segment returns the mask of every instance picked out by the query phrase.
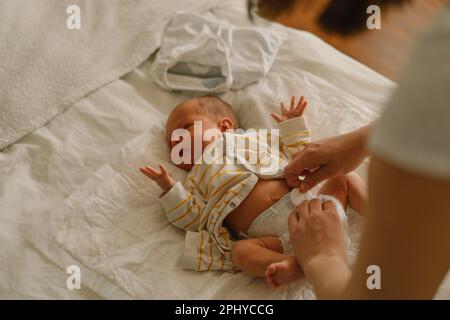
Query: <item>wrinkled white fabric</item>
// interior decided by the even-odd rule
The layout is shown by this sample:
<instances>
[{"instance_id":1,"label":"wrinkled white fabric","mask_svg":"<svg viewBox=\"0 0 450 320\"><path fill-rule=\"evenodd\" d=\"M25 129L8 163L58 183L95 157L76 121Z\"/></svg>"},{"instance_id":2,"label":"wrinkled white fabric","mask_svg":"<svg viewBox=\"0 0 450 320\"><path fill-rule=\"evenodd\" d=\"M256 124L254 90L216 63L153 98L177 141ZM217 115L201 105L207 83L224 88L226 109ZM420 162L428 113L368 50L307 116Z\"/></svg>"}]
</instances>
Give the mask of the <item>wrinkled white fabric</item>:
<instances>
[{"instance_id":1,"label":"wrinkled white fabric","mask_svg":"<svg viewBox=\"0 0 450 320\"><path fill-rule=\"evenodd\" d=\"M65 110L75 102L106 84L121 77L139 66L160 46L161 35L166 25L178 10L188 10L204 12L217 5L218 0L97 0L93 1L87 0L1 0L0 6L0 150L22 138L27 134L40 127ZM79 7L80 29L67 29L66 24L75 15L66 13L67 8L73 4Z\"/></svg>"},{"instance_id":2,"label":"wrinkled white fabric","mask_svg":"<svg viewBox=\"0 0 450 320\"><path fill-rule=\"evenodd\" d=\"M154 64L154 80L167 90L186 90L199 92L222 93L230 89L240 89L263 78L270 69L281 44L284 39L284 33L255 27L244 27L234 26L223 20L217 18L210 14L203 15L193 12L179 12L164 31L162 44L157 54Z\"/></svg>"}]
</instances>

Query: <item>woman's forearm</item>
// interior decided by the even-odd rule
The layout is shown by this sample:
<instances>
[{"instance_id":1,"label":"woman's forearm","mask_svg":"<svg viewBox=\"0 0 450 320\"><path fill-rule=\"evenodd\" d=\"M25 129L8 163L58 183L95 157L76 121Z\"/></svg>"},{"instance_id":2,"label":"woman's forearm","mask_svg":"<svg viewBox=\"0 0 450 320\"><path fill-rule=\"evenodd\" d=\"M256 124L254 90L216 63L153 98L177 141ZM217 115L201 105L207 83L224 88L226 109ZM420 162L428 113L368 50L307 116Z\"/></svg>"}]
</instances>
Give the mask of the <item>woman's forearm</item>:
<instances>
[{"instance_id":1,"label":"woman's forearm","mask_svg":"<svg viewBox=\"0 0 450 320\"><path fill-rule=\"evenodd\" d=\"M315 292L318 299L341 299L351 279L351 272L346 262L341 257L335 256L319 256L310 261L304 268L305 274L307 278L311 283L315 289Z\"/></svg>"},{"instance_id":2,"label":"woman's forearm","mask_svg":"<svg viewBox=\"0 0 450 320\"><path fill-rule=\"evenodd\" d=\"M331 178L344 175L356 169L369 154L367 146L367 140L374 125L373 123L366 126L350 132L337 136L313 142L307 145L304 150L296 154L284 170L286 180L290 187L299 187L301 192L306 192L310 190L320 183ZM304 175L304 181L298 179L298 175Z\"/></svg>"},{"instance_id":3,"label":"woman's forearm","mask_svg":"<svg viewBox=\"0 0 450 320\"><path fill-rule=\"evenodd\" d=\"M352 141L353 140L355 144L355 148L360 150L366 157L369 156L369 152L367 144L369 136L375 125L375 122L372 122L372 123L366 126L360 128L354 131L349 133L353 137Z\"/></svg>"},{"instance_id":4,"label":"woman's forearm","mask_svg":"<svg viewBox=\"0 0 450 320\"><path fill-rule=\"evenodd\" d=\"M352 270L353 274L342 297L350 299L431 299L448 270L450 265L450 235L449 231L450 219L450 201L448 197L450 193L450 181L445 179L436 179L432 177L404 170L374 155L369 168L369 201L368 208L364 217L364 227L359 246L360 251ZM379 269L378 277L380 282L380 287L376 289L367 287L368 274L366 269L372 265L376 265Z\"/></svg>"}]
</instances>

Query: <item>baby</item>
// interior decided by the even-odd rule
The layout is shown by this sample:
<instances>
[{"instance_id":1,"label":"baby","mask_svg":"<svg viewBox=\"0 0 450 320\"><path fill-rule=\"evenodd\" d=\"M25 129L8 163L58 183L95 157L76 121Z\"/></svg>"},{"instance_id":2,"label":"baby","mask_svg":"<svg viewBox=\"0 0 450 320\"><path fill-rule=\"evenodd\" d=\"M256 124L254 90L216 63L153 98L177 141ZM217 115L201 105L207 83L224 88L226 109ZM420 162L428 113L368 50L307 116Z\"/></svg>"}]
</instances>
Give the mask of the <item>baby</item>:
<instances>
[{"instance_id":1,"label":"baby","mask_svg":"<svg viewBox=\"0 0 450 320\"><path fill-rule=\"evenodd\" d=\"M297 263L290 247L288 229L288 216L295 206L304 200L314 198L311 193L302 194L296 189L290 189L283 177L283 171L291 155L301 150L311 139L303 112L308 105L303 96L296 105L294 96L288 109L281 103L281 114L271 114L279 124L279 138L271 131L258 136L253 132L233 132L240 125L230 105L217 97L205 96L189 99L177 105L168 118L166 125L168 143L171 150L171 161L177 166L189 172L183 185L174 180L163 165L159 165L159 170L146 166L140 168L141 172L158 184L163 191L159 200L169 221L187 232L182 267L199 271L212 270L232 270L239 269L250 275L265 278L269 286L274 288L301 279L304 274ZM330 200L334 203L340 216L345 220L345 211L348 206L361 213L365 202L364 184L356 174L328 180L319 191L317 197L323 201ZM256 156L256 161L248 161L252 156Z\"/></svg>"}]
</instances>

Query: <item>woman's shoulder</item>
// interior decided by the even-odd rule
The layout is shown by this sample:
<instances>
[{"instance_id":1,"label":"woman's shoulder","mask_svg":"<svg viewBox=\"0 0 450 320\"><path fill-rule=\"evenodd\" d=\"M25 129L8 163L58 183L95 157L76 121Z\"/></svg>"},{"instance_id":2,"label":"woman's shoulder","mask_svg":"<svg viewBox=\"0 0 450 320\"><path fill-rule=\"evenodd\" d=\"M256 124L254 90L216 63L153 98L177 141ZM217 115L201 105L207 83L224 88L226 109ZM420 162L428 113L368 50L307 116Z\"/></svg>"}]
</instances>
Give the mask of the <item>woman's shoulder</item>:
<instances>
[{"instance_id":1,"label":"woman's shoulder","mask_svg":"<svg viewBox=\"0 0 450 320\"><path fill-rule=\"evenodd\" d=\"M400 166L421 173L450 178L450 92L449 88L450 82L450 6L447 6L431 29L418 41L415 51L399 82L398 89L394 93L383 114L376 126L370 140L370 148L375 154Z\"/></svg>"}]
</instances>

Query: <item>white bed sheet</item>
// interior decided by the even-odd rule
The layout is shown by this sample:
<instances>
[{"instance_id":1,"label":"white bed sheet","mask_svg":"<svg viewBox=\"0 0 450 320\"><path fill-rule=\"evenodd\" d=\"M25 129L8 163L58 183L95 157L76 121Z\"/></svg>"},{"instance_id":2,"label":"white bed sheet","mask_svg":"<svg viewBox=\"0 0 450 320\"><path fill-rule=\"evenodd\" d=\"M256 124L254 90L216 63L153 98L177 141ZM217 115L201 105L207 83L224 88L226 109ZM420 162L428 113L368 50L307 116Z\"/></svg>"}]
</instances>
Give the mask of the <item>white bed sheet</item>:
<instances>
[{"instance_id":1,"label":"white bed sheet","mask_svg":"<svg viewBox=\"0 0 450 320\"><path fill-rule=\"evenodd\" d=\"M164 119L175 104L186 98L186 94L163 91L152 82L148 62L122 79L113 82L78 102L51 122L0 153L0 286L0 298L107 298L120 297L119 291L101 290L102 284L92 286L82 285L82 290L67 290L66 285L67 274L62 260L56 261L37 248L33 237L48 220L70 195L83 190L82 185L108 164L114 167L126 154L119 152L127 143L144 134L149 136L153 147L148 159L169 159L162 140ZM227 93L222 97L234 106L244 128L275 127L268 113L277 110L279 99L287 99L291 95L305 95L311 103L307 112L314 139L330 136L354 129L375 119L395 84L330 47L311 34L269 24L271 28L281 29L289 35L288 40L284 43L269 75L258 83L240 91ZM164 267L164 261L176 262L183 244L182 235L167 223L165 236L155 239L155 245L173 246L174 251L167 253L174 258L164 260L154 271L153 283L146 284L151 290L145 294L147 298L190 298L189 284L195 285L198 281L209 285L194 298L314 298L308 287L287 289L280 294L269 291L262 281L240 274L208 272L199 274ZM244 7L228 2L215 9L213 13L240 25L247 24ZM148 212L162 227L162 211L156 207ZM156 186L149 185L149 199L153 201L158 193ZM366 162L357 171L366 176ZM450 293L445 287L440 296ZM153 258L157 262L160 257L156 254Z\"/></svg>"}]
</instances>

